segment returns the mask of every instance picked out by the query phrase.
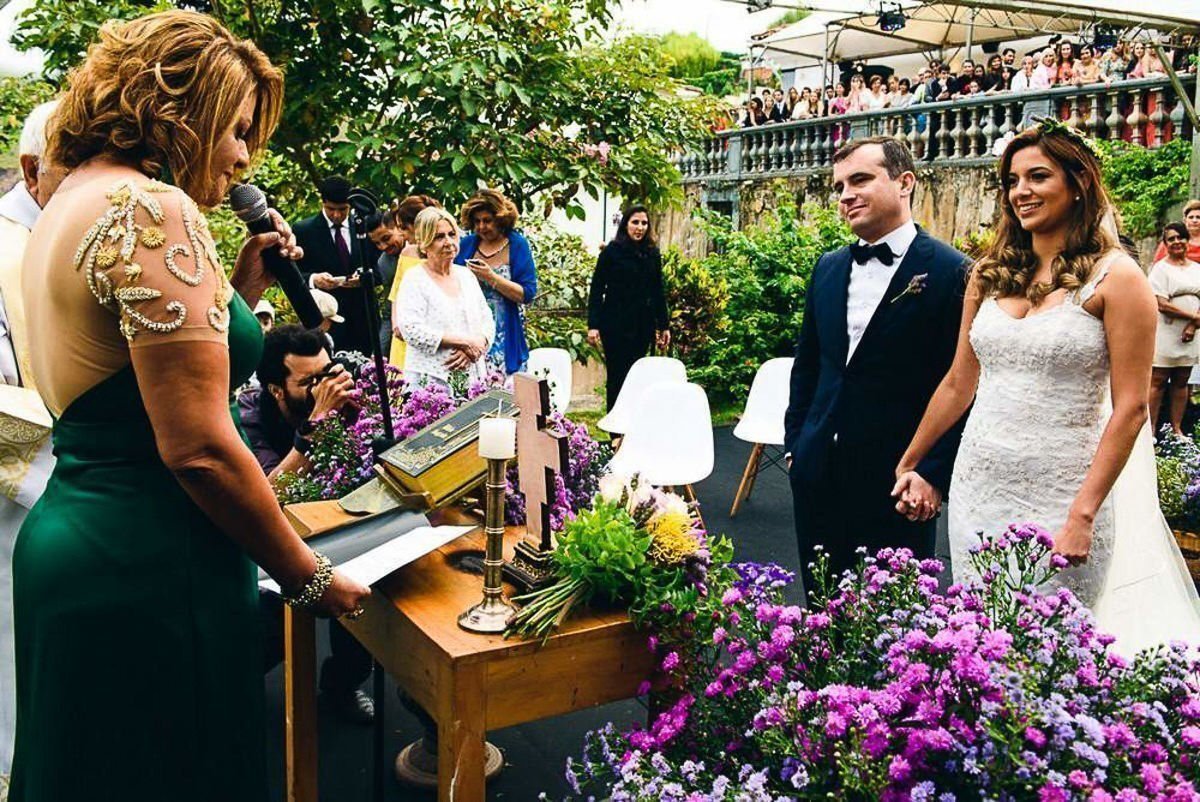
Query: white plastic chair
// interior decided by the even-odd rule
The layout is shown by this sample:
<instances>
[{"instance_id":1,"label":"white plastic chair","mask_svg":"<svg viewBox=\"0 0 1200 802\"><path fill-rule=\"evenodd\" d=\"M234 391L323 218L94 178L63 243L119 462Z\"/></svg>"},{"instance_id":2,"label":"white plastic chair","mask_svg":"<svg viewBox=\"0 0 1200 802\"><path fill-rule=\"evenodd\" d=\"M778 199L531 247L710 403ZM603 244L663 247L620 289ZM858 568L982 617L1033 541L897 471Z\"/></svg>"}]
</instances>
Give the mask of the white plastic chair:
<instances>
[{"instance_id":1,"label":"white plastic chair","mask_svg":"<svg viewBox=\"0 0 1200 802\"><path fill-rule=\"evenodd\" d=\"M693 485L711 475L714 463L714 445L711 413L704 388L692 383L668 381L652 384L641 393L632 426L625 434L624 442L609 464L613 472L625 475L636 473L650 485L672 488L679 487L687 500L696 501Z\"/></svg>"},{"instance_id":2,"label":"white plastic chair","mask_svg":"<svg viewBox=\"0 0 1200 802\"><path fill-rule=\"evenodd\" d=\"M758 474L771 465L782 466L783 453L780 447L777 453L766 453L766 446L783 447L785 435L784 420L790 393L790 376L794 359L786 357L768 360L756 372L741 419L733 431L734 436L753 445L730 511L730 517L734 517L751 493Z\"/></svg>"},{"instance_id":3,"label":"white plastic chair","mask_svg":"<svg viewBox=\"0 0 1200 802\"><path fill-rule=\"evenodd\" d=\"M567 412L572 396L572 361L569 351L559 348L535 348L530 351L525 372L540 378L547 378L550 384L550 401L553 410L562 413Z\"/></svg>"},{"instance_id":4,"label":"white plastic chair","mask_svg":"<svg viewBox=\"0 0 1200 802\"><path fill-rule=\"evenodd\" d=\"M637 360L632 366L623 384L613 408L597 424L598 428L608 432L621 435L628 434L632 429L642 393L650 386L658 382L686 383L687 377L686 368L680 360L668 357L648 356Z\"/></svg>"}]
</instances>

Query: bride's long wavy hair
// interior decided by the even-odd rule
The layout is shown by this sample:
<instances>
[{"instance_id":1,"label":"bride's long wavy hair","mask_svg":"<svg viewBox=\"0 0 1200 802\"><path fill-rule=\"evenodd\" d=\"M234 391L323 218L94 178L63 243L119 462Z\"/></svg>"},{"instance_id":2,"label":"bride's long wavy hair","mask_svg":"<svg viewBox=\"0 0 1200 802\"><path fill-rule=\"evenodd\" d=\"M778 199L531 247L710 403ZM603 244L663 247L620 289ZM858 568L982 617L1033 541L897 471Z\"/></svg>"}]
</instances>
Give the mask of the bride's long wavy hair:
<instances>
[{"instance_id":1,"label":"bride's long wavy hair","mask_svg":"<svg viewBox=\"0 0 1200 802\"><path fill-rule=\"evenodd\" d=\"M1119 245L1112 224L1105 221L1112 209L1104 185L1099 160L1080 136L1060 125L1042 124L1026 130L1012 140L1004 151L999 167L1001 181L1000 200L1001 214L994 241L973 267L978 288L983 296L1025 296L1035 305L1060 287L1073 291L1087 283L1099 257ZM1009 174L1014 154L1027 147L1037 147L1064 171L1069 189L1080 199L1072 204L1064 250L1052 261L1050 282L1033 281L1039 262L1032 248L1032 235L1022 227L1009 199Z\"/></svg>"}]
</instances>

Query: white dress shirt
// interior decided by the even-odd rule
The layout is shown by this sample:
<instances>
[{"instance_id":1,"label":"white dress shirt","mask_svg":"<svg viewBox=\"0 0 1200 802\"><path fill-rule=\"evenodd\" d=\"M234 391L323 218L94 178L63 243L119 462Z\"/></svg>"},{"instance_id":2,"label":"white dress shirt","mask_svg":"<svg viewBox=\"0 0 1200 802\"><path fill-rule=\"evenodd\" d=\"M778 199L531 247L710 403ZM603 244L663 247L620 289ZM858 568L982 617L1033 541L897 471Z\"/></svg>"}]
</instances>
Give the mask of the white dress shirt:
<instances>
[{"instance_id":1,"label":"white dress shirt","mask_svg":"<svg viewBox=\"0 0 1200 802\"><path fill-rule=\"evenodd\" d=\"M19 181L10 191L0 198L0 216L8 219L27 229L32 229L40 214L41 210L36 201L30 194L23 181ZM7 313L4 306L4 299L0 295L0 382L9 385L21 385L14 346L12 342Z\"/></svg>"},{"instance_id":2,"label":"white dress shirt","mask_svg":"<svg viewBox=\"0 0 1200 802\"><path fill-rule=\"evenodd\" d=\"M876 242L868 243L860 239L858 243L872 246L886 242L894 256L891 266L885 264L873 257L861 265L852 260L847 299L847 312L846 316L848 340L847 364L852 357L864 333L883 297L904 256L918 233L915 224L910 220L892 231Z\"/></svg>"}]
</instances>

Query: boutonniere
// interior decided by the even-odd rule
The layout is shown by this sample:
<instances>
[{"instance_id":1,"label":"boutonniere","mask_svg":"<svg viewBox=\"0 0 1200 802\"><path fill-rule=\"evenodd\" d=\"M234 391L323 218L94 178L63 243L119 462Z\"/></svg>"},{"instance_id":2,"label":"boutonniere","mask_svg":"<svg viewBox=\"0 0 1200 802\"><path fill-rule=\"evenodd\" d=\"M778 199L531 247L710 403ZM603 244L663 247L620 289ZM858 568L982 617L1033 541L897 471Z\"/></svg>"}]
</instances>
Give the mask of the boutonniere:
<instances>
[{"instance_id":1,"label":"boutonniere","mask_svg":"<svg viewBox=\"0 0 1200 802\"><path fill-rule=\"evenodd\" d=\"M890 303L894 303L909 295L918 295L924 290L929 273L914 275L903 291L891 299Z\"/></svg>"}]
</instances>

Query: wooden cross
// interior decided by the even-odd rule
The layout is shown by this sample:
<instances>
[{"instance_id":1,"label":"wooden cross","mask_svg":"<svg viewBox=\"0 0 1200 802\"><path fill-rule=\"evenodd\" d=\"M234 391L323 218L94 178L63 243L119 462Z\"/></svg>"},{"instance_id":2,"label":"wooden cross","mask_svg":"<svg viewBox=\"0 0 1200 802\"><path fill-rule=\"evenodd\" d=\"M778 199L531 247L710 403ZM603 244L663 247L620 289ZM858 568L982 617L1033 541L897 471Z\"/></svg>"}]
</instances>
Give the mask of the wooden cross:
<instances>
[{"instance_id":1,"label":"wooden cross","mask_svg":"<svg viewBox=\"0 0 1200 802\"><path fill-rule=\"evenodd\" d=\"M548 381L525 374L515 374L514 379L514 399L520 410L517 426L517 453L520 489L525 498L528 533L543 551L550 551L550 504L555 494L555 475L564 472L568 457L568 445L565 436L545 429L550 409Z\"/></svg>"}]
</instances>

